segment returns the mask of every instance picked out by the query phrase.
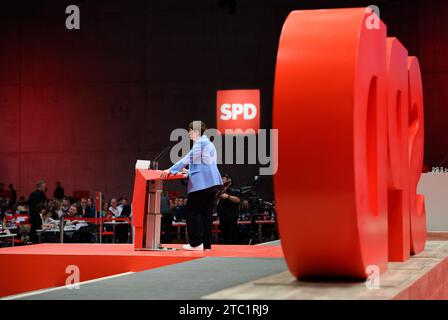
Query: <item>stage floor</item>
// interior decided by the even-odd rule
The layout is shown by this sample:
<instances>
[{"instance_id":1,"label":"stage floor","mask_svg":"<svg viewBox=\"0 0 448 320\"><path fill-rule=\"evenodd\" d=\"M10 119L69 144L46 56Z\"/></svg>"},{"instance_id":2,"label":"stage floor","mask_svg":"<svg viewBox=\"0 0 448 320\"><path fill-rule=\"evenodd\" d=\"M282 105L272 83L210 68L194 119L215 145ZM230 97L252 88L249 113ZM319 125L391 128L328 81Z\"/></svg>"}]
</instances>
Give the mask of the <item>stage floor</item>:
<instances>
[{"instance_id":1,"label":"stage floor","mask_svg":"<svg viewBox=\"0 0 448 320\"><path fill-rule=\"evenodd\" d=\"M8 296L41 289L64 286L70 274L67 266L75 266L80 269L80 282L131 272L138 272L190 261L198 259L213 258L254 258L283 259L283 254L280 246L276 245L256 246L232 245L214 245L212 251L186 251L182 250L162 252L156 251L134 251L132 244L39 244L37 245L4 248L0 249L0 264L2 268L0 275L0 297ZM166 247L180 248L182 245L166 245Z\"/></svg>"},{"instance_id":2,"label":"stage floor","mask_svg":"<svg viewBox=\"0 0 448 320\"><path fill-rule=\"evenodd\" d=\"M132 244L67 244L49 243L47 244L40 244L25 246L1 248L0 253L0 260L2 255L67 255L108 256L148 257L180 257L189 259L191 258L214 257L255 257L276 258L283 257L281 246L277 245L213 245L213 250L209 251L190 251L180 250L183 244L176 244L162 245L165 247L179 249L175 251L135 251Z\"/></svg>"},{"instance_id":3,"label":"stage floor","mask_svg":"<svg viewBox=\"0 0 448 320\"><path fill-rule=\"evenodd\" d=\"M448 299L448 241L428 240L425 251L403 263L389 263L388 271L380 276L380 287L376 289L369 289L364 281L343 282L339 281L330 282L326 281L316 282L298 281L292 277L288 271L278 242L254 246L215 246L212 252L134 252L131 245L38 245L31 247L0 249L0 263L15 257L37 263L25 265L26 275L31 275L30 270L53 270L52 275L59 275L63 278L57 283L28 290L24 288L5 299L56 300L141 299L241 299L246 300L281 299ZM64 286L67 275L60 269L69 263L67 256L83 264L86 258L91 269L108 270L111 276L94 274L89 277L97 280L81 282L80 290L68 289ZM14 283L17 290L17 281L9 281L7 273L0 274L0 281L8 286ZM81 281L90 280L82 264L81 273ZM52 256L62 265L54 267L49 265ZM120 265L121 271L111 273L111 266ZM35 276L42 278L42 272L36 271ZM110 265L104 264L104 258L109 258ZM4 284L0 289L4 291Z\"/></svg>"},{"instance_id":4,"label":"stage floor","mask_svg":"<svg viewBox=\"0 0 448 320\"><path fill-rule=\"evenodd\" d=\"M448 241L429 240L426 244L425 250L419 254L402 263L389 263L387 271L380 276L379 287L375 289L367 288L365 281L334 281L330 282L326 281L314 282L297 280L287 271L272 275L204 296L203 299L237 299L252 300L267 299L298 300L316 300L320 299L341 300L407 300L448 299ZM443 238L448 239L446 236L438 236L439 239Z\"/></svg>"}]
</instances>

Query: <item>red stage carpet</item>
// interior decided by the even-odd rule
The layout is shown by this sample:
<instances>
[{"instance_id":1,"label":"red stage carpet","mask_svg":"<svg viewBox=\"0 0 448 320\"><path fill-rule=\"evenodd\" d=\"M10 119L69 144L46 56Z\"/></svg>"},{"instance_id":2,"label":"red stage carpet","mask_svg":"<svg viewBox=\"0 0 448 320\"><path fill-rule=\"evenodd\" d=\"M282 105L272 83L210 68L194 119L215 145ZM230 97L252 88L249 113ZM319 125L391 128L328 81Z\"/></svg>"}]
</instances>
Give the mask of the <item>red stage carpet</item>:
<instances>
[{"instance_id":1,"label":"red stage carpet","mask_svg":"<svg viewBox=\"0 0 448 320\"><path fill-rule=\"evenodd\" d=\"M283 257L281 246L214 245L212 251L201 252L180 250L171 252L143 251L133 251L133 244L39 244L28 246L5 248L0 249L0 263L2 272L0 274L0 297L41 289L65 285L67 277L66 268L70 265L76 265L80 271L80 281L85 281L127 272L134 272L161 267L204 257L233 257L256 258L279 258ZM181 248L181 245L167 245L167 247Z\"/></svg>"}]
</instances>

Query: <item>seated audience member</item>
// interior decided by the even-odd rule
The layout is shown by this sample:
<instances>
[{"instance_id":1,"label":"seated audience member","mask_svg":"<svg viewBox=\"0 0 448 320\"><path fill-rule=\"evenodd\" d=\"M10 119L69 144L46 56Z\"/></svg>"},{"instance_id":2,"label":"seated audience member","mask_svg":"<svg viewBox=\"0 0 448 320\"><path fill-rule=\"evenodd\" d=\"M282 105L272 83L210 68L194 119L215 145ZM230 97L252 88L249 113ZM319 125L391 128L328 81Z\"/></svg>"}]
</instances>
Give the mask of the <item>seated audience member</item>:
<instances>
[{"instance_id":1,"label":"seated audience member","mask_svg":"<svg viewBox=\"0 0 448 320\"><path fill-rule=\"evenodd\" d=\"M63 216L67 215L70 207L70 203L69 199L65 197L64 199L63 197L61 208L63 215Z\"/></svg>"},{"instance_id":2,"label":"seated audience member","mask_svg":"<svg viewBox=\"0 0 448 320\"><path fill-rule=\"evenodd\" d=\"M179 204L179 199L177 198L174 198L170 199L170 209L173 215L173 221L178 222L182 222L182 220L179 214L179 207L178 202Z\"/></svg>"},{"instance_id":3,"label":"seated audience member","mask_svg":"<svg viewBox=\"0 0 448 320\"><path fill-rule=\"evenodd\" d=\"M112 216L109 216L109 203L105 202L104 202L102 207L101 216L103 218L109 218Z\"/></svg>"},{"instance_id":4,"label":"seated audience member","mask_svg":"<svg viewBox=\"0 0 448 320\"><path fill-rule=\"evenodd\" d=\"M179 213L179 198L175 197L173 201L173 206L172 210L174 215L174 219L178 222L182 221Z\"/></svg>"},{"instance_id":5,"label":"seated audience member","mask_svg":"<svg viewBox=\"0 0 448 320\"><path fill-rule=\"evenodd\" d=\"M95 210L95 206L94 202L92 198L87 198L87 205L88 207L93 209L94 210Z\"/></svg>"},{"instance_id":6,"label":"seated audience member","mask_svg":"<svg viewBox=\"0 0 448 320\"><path fill-rule=\"evenodd\" d=\"M109 219L114 218L114 217L113 213L109 210L110 206L110 203L108 202L104 202L103 205L103 209L101 213L102 218L106 218ZM113 231L113 226L109 225L104 225L104 231L108 231L107 232Z\"/></svg>"},{"instance_id":7,"label":"seated audience member","mask_svg":"<svg viewBox=\"0 0 448 320\"><path fill-rule=\"evenodd\" d=\"M49 208L47 207L42 207L40 210L41 224L41 228L44 229L54 229L59 223L59 221L52 218L51 217L51 212Z\"/></svg>"},{"instance_id":8,"label":"seated audience member","mask_svg":"<svg viewBox=\"0 0 448 320\"><path fill-rule=\"evenodd\" d=\"M79 217L80 217L80 215L78 211L78 209L76 205L77 204L74 204L70 205L68 212L66 216L70 218Z\"/></svg>"},{"instance_id":9,"label":"seated audience member","mask_svg":"<svg viewBox=\"0 0 448 320\"><path fill-rule=\"evenodd\" d=\"M51 218L55 220L59 220L63 215L63 212L61 208L61 203L57 200L53 200L51 207Z\"/></svg>"},{"instance_id":10,"label":"seated audience member","mask_svg":"<svg viewBox=\"0 0 448 320\"><path fill-rule=\"evenodd\" d=\"M117 218L119 217L124 218L131 214L130 207L129 205L126 205L127 199L120 198L120 202L115 198L110 199L110 206L108 209L108 213L107 218ZM120 223L120 224L115 225L115 242L122 243L127 242L128 238L129 224ZM110 225L105 227L105 231L112 231L114 227Z\"/></svg>"},{"instance_id":11,"label":"seated audience member","mask_svg":"<svg viewBox=\"0 0 448 320\"><path fill-rule=\"evenodd\" d=\"M177 210L177 220L180 221L185 220L186 218L186 209L185 198L183 197L179 197L178 201Z\"/></svg>"},{"instance_id":12,"label":"seated audience member","mask_svg":"<svg viewBox=\"0 0 448 320\"><path fill-rule=\"evenodd\" d=\"M121 213L118 207L118 202L116 198L112 198L110 202L110 206L108 210L109 212L108 216L115 217L119 217Z\"/></svg>"},{"instance_id":13,"label":"seated audience member","mask_svg":"<svg viewBox=\"0 0 448 320\"><path fill-rule=\"evenodd\" d=\"M76 243L91 243L96 242L95 237L96 232L98 227L94 224L90 224L88 225L82 226L74 233L72 237L68 239L69 242ZM67 217L72 218L80 217L76 204L72 204L69 209ZM78 220L68 220L66 225L74 225L83 222Z\"/></svg>"},{"instance_id":14,"label":"seated audience member","mask_svg":"<svg viewBox=\"0 0 448 320\"><path fill-rule=\"evenodd\" d=\"M246 199L245 199L241 202L240 211L240 219L244 221L246 220L250 220L251 216L249 201Z\"/></svg>"},{"instance_id":15,"label":"seated audience member","mask_svg":"<svg viewBox=\"0 0 448 320\"><path fill-rule=\"evenodd\" d=\"M80 216L78 212L78 207L74 204L72 204L69 208L68 213L63 217L66 218L80 218ZM74 220L67 220L66 223L66 225L73 225L81 222L82 221Z\"/></svg>"},{"instance_id":16,"label":"seated audience member","mask_svg":"<svg viewBox=\"0 0 448 320\"><path fill-rule=\"evenodd\" d=\"M164 243L171 243L172 239L171 240L172 230L173 229L172 225L174 217L173 213L170 207L170 203L168 197L162 195L161 198L160 211L162 215L161 222L161 231L162 229L163 233L161 236L161 242Z\"/></svg>"},{"instance_id":17,"label":"seated audience member","mask_svg":"<svg viewBox=\"0 0 448 320\"><path fill-rule=\"evenodd\" d=\"M131 208L129 204L129 200L125 198L122 198L118 201L119 205L117 206L118 214L113 216L117 217L124 218L131 216ZM116 237L116 241L120 243L124 243L127 242L128 238L128 234L130 225L128 224L119 224L115 226ZM111 199L111 207L113 203Z\"/></svg>"},{"instance_id":18,"label":"seated audience member","mask_svg":"<svg viewBox=\"0 0 448 320\"><path fill-rule=\"evenodd\" d=\"M42 230L50 230L54 229L58 226L60 221L51 218L51 211L47 206L39 204L38 206L39 218L37 222L36 220L36 224L37 230L41 229ZM39 239L43 242L50 242L55 243L59 241L59 237L54 233L47 233L43 232L45 233L41 233Z\"/></svg>"},{"instance_id":19,"label":"seated audience member","mask_svg":"<svg viewBox=\"0 0 448 320\"><path fill-rule=\"evenodd\" d=\"M83 218L95 218L95 214L94 209L88 206L88 202L87 198L81 198L80 204L80 208L79 213Z\"/></svg>"},{"instance_id":20,"label":"seated audience member","mask_svg":"<svg viewBox=\"0 0 448 320\"><path fill-rule=\"evenodd\" d=\"M119 204L118 209L120 212L120 216L122 211L125 206L129 205L129 200L126 198L121 198L118 202Z\"/></svg>"},{"instance_id":21,"label":"seated audience member","mask_svg":"<svg viewBox=\"0 0 448 320\"><path fill-rule=\"evenodd\" d=\"M20 196L18 200L16 210L20 212L18 213L28 213L28 208L25 197L24 196Z\"/></svg>"}]
</instances>

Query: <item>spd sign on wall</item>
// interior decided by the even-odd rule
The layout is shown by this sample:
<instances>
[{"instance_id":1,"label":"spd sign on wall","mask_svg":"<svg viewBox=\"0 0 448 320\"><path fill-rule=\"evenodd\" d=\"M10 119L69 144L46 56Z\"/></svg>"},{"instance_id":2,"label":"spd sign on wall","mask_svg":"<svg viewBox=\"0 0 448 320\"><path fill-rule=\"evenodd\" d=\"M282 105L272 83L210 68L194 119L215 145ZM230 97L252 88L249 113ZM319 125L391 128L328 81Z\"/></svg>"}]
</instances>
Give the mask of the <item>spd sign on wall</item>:
<instances>
[{"instance_id":1,"label":"spd sign on wall","mask_svg":"<svg viewBox=\"0 0 448 320\"><path fill-rule=\"evenodd\" d=\"M222 134L226 134L226 130L240 130L245 131L248 129L254 130L256 134L260 127L260 90L256 89L251 90L217 90L217 128Z\"/></svg>"}]
</instances>

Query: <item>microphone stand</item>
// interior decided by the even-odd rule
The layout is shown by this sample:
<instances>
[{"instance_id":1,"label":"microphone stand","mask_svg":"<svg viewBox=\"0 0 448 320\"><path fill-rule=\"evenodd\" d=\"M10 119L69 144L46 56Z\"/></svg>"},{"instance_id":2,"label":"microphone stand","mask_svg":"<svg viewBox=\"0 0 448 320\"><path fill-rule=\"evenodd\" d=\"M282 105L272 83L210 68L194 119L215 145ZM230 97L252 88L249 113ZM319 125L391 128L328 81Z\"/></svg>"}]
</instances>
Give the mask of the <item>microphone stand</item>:
<instances>
[{"instance_id":1,"label":"microphone stand","mask_svg":"<svg viewBox=\"0 0 448 320\"><path fill-rule=\"evenodd\" d=\"M163 149L151 162L151 168L155 170L158 170L158 160L162 157L168 152L172 149L171 148L176 144L172 144Z\"/></svg>"}]
</instances>

